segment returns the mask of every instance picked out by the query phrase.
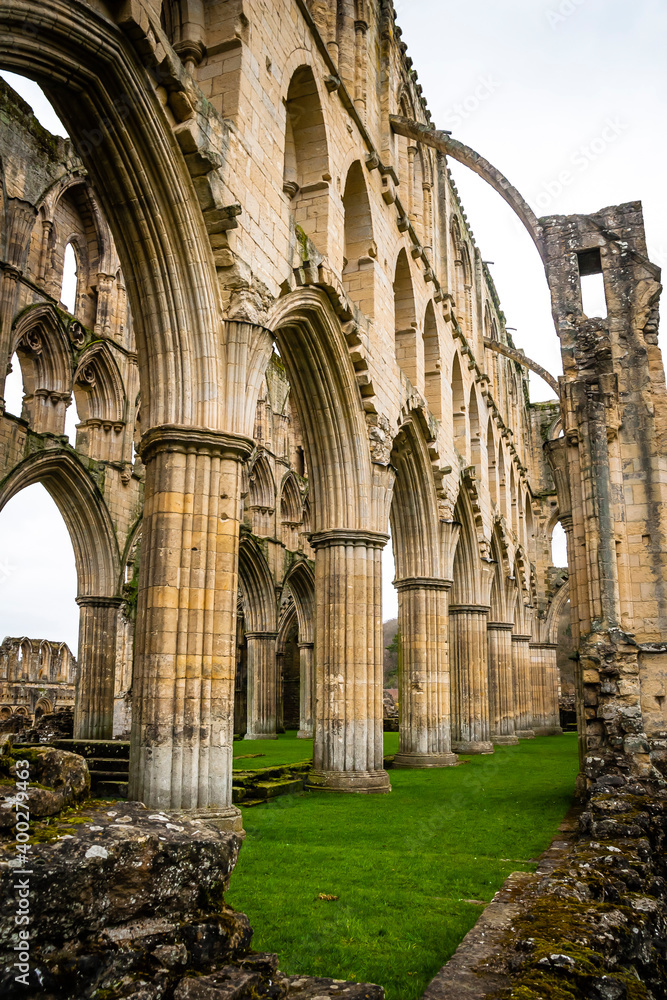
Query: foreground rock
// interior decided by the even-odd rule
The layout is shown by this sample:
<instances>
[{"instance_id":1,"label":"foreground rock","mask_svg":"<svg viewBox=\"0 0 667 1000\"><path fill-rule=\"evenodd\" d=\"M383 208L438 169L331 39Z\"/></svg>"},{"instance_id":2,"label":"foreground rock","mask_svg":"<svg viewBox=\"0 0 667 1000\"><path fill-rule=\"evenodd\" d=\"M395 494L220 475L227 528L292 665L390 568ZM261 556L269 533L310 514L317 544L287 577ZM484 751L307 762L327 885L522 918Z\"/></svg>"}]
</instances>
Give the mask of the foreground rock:
<instances>
[{"instance_id":1,"label":"foreground rock","mask_svg":"<svg viewBox=\"0 0 667 1000\"><path fill-rule=\"evenodd\" d=\"M28 802L30 817L37 818L55 816L64 809L87 798L90 793L90 774L85 760L78 755L48 747L41 749L13 747L7 742L3 748L5 752L0 755L0 829L12 829L16 821L15 799L16 795L17 763L28 762L29 779Z\"/></svg>"},{"instance_id":2,"label":"foreground rock","mask_svg":"<svg viewBox=\"0 0 667 1000\"><path fill-rule=\"evenodd\" d=\"M95 803L70 810L52 820L34 824L29 866L30 934L29 986L16 982L16 962L17 858L15 844L5 836L0 845L0 995L7 1000L20 997L24 1000L113 1000L278 1000L282 998L343 997L347 1000L383 1000L381 988L301 978L293 983L279 972L275 955L254 954L250 949L252 933L247 917L225 905L224 894L242 842L236 834L224 833L202 821L149 811L139 803Z\"/></svg>"}]
</instances>

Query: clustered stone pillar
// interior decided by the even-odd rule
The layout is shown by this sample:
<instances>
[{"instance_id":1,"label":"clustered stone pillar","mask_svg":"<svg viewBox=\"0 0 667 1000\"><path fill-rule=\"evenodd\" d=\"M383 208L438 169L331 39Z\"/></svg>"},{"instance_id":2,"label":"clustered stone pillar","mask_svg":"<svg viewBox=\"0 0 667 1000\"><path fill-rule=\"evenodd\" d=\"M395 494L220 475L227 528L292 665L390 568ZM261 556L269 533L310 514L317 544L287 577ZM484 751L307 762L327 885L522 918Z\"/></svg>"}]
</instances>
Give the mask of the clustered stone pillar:
<instances>
[{"instance_id":1,"label":"clustered stone pillar","mask_svg":"<svg viewBox=\"0 0 667 1000\"><path fill-rule=\"evenodd\" d=\"M559 735L563 732L560 723L560 695L559 674L557 660L558 644L546 643L534 644L533 649L539 652L541 664L543 695L543 704L544 726L543 735Z\"/></svg>"},{"instance_id":2,"label":"clustered stone pillar","mask_svg":"<svg viewBox=\"0 0 667 1000\"><path fill-rule=\"evenodd\" d=\"M531 663L532 728L536 736L544 736L550 733L547 716L547 704L548 700L546 666L543 648L541 644L531 642L529 647Z\"/></svg>"},{"instance_id":3,"label":"clustered stone pillar","mask_svg":"<svg viewBox=\"0 0 667 1000\"><path fill-rule=\"evenodd\" d=\"M530 635L512 634L512 645L513 671L515 697L515 726L516 734L519 739L531 739L535 737L533 727L531 687L531 668Z\"/></svg>"},{"instance_id":4,"label":"clustered stone pillar","mask_svg":"<svg viewBox=\"0 0 667 1000\"><path fill-rule=\"evenodd\" d=\"M452 675L452 748L455 752L465 754L493 753L493 745L490 738L487 620L489 607L473 605L452 605L449 610L450 636L450 652Z\"/></svg>"},{"instance_id":5,"label":"clustered stone pillar","mask_svg":"<svg viewBox=\"0 0 667 1000\"><path fill-rule=\"evenodd\" d=\"M490 718L490 728L491 740L494 745L514 745L519 742L515 730L515 702L512 653L512 636L513 624L502 622L487 622Z\"/></svg>"},{"instance_id":6,"label":"clustered stone pillar","mask_svg":"<svg viewBox=\"0 0 667 1000\"><path fill-rule=\"evenodd\" d=\"M310 641L303 641L298 643L300 654L300 727L297 733L297 738L306 739L313 739L313 701L314 679L314 643Z\"/></svg>"},{"instance_id":7,"label":"clustered stone pillar","mask_svg":"<svg viewBox=\"0 0 667 1000\"><path fill-rule=\"evenodd\" d=\"M389 536L375 532L346 529L332 529L314 534L310 541L315 551L315 659L316 665L314 747L314 762L308 786L324 790L371 793L390 791L389 777L383 767L383 709L382 698L383 664L381 554Z\"/></svg>"},{"instance_id":8,"label":"clustered stone pillar","mask_svg":"<svg viewBox=\"0 0 667 1000\"><path fill-rule=\"evenodd\" d=\"M114 597L86 597L76 598L80 609L78 667L74 720L74 738L84 740L111 740L113 735L114 697L118 624L118 613L123 599Z\"/></svg>"},{"instance_id":9,"label":"clustered stone pillar","mask_svg":"<svg viewBox=\"0 0 667 1000\"><path fill-rule=\"evenodd\" d=\"M399 750L394 759L394 766L411 768L452 766L458 763L458 757L451 752L450 699L450 684L447 635L448 629L448 592L451 587L451 581L427 578L409 578L396 582L399 599L399 623L401 648Z\"/></svg>"},{"instance_id":10,"label":"clustered stone pillar","mask_svg":"<svg viewBox=\"0 0 667 1000\"><path fill-rule=\"evenodd\" d=\"M247 729L244 740L260 740L277 739L277 719L278 671L276 653L277 632L245 632L247 644Z\"/></svg>"},{"instance_id":11,"label":"clustered stone pillar","mask_svg":"<svg viewBox=\"0 0 667 1000\"><path fill-rule=\"evenodd\" d=\"M185 809L232 829L241 829L240 813L231 802L241 466L253 448L251 440L196 428L165 426L150 429L142 440L140 451L146 470L141 568L140 572L133 708L130 797L154 809Z\"/></svg>"}]
</instances>

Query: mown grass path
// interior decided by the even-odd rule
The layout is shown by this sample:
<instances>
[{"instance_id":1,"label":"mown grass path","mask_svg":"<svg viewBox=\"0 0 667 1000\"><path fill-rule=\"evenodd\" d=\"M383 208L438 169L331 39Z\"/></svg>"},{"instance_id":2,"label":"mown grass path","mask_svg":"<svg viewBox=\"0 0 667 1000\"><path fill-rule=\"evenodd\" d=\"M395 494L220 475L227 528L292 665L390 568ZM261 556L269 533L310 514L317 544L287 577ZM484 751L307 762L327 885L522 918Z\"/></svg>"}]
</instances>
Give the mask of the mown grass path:
<instances>
[{"instance_id":1,"label":"mown grass path","mask_svg":"<svg viewBox=\"0 0 667 1000\"><path fill-rule=\"evenodd\" d=\"M576 734L558 737L544 737L513 747L497 748L494 755L464 758L466 764L453 768L422 771L391 770L392 795L377 796L305 793L242 811L247 836L226 900L248 914L254 931L253 948L279 953L282 971L374 982L386 987L387 1000L416 1000L476 921L484 902L488 902L513 870L534 870L534 860L546 849L571 804L578 767ZM271 743L267 759L255 759L261 767L305 758L304 743L289 735ZM251 754L267 748L251 741L234 744ZM388 754L397 750L397 735L386 734L385 749ZM317 900L319 893L339 897L334 901ZM290 758L295 743L300 754Z\"/></svg>"}]
</instances>

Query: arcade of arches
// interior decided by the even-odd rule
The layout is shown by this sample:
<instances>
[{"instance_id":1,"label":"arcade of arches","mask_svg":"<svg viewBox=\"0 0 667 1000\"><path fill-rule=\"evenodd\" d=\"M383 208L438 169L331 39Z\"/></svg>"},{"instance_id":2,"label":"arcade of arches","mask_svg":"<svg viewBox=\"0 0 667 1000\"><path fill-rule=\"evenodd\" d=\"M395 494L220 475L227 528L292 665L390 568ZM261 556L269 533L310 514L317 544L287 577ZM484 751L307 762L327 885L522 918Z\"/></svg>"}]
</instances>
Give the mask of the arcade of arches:
<instances>
[{"instance_id":1,"label":"arcade of arches","mask_svg":"<svg viewBox=\"0 0 667 1000\"><path fill-rule=\"evenodd\" d=\"M286 724L315 739L310 787L351 792L390 792L383 756L381 556L392 529L401 628L400 745L395 767L448 767L463 753L492 753L495 746L560 731L557 636L566 607L576 648L576 697L584 774L591 754L624 754L638 774L648 773L665 733L667 594L664 587L665 471L660 448L666 397L657 333L658 271L647 259L640 205L633 202L587 217L538 219L487 161L433 129L389 3L343 0L346 17L332 17L333 4L288 0L273 4L129 0L125 4L43 0L29 7L7 0L0 10L0 65L41 83L73 140L51 137L7 85L0 87L1 204L0 372L19 364L24 391L21 414L0 417L0 507L30 483L43 482L67 523L76 558L80 620L74 735L98 739L131 732L130 796L154 808L188 810L238 830L241 816L231 801L232 735L270 739ZM546 267L565 371L552 403L529 403L526 359L513 346L498 299L448 172L447 156L466 162L498 189L528 226ZM609 315L595 320L582 314L580 275L603 273ZM551 533L559 520L568 535L569 578L551 567ZM60 301L66 252L76 258L76 292L71 310ZM65 436L65 418L74 398L79 419L73 446Z\"/></svg>"}]
</instances>

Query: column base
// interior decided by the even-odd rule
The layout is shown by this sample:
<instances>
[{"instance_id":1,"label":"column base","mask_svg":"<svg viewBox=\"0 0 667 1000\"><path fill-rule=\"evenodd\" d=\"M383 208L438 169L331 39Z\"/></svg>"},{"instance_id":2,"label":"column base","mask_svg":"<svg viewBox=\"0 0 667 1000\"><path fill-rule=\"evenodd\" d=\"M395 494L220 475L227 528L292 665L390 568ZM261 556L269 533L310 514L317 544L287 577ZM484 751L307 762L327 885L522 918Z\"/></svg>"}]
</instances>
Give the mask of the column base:
<instances>
[{"instance_id":1,"label":"column base","mask_svg":"<svg viewBox=\"0 0 667 1000\"><path fill-rule=\"evenodd\" d=\"M545 726L543 727L534 727L534 731L536 736L545 736L562 735L563 731L561 727L553 726Z\"/></svg>"},{"instance_id":2,"label":"column base","mask_svg":"<svg viewBox=\"0 0 667 1000\"><path fill-rule=\"evenodd\" d=\"M296 738L299 739L313 739L313 730L303 729L299 729Z\"/></svg>"},{"instance_id":3,"label":"column base","mask_svg":"<svg viewBox=\"0 0 667 1000\"><path fill-rule=\"evenodd\" d=\"M516 736L520 739L535 739L535 731L532 729L528 729L526 730L516 730Z\"/></svg>"},{"instance_id":4,"label":"column base","mask_svg":"<svg viewBox=\"0 0 667 1000\"><path fill-rule=\"evenodd\" d=\"M494 751L493 744L488 741L453 741L452 746L452 750L457 754L469 755L480 754L492 754Z\"/></svg>"},{"instance_id":5,"label":"column base","mask_svg":"<svg viewBox=\"0 0 667 1000\"><path fill-rule=\"evenodd\" d=\"M453 753L436 753L400 752L393 756L393 768L406 769L448 767L457 766L459 762L457 755Z\"/></svg>"},{"instance_id":6,"label":"column base","mask_svg":"<svg viewBox=\"0 0 667 1000\"><path fill-rule=\"evenodd\" d=\"M516 734L506 735L492 736L492 743L499 746L510 745L518 745L519 740Z\"/></svg>"},{"instance_id":7,"label":"column base","mask_svg":"<svg viewBox=\"0 0 667 1000\"><path fill-rule=\"evenodd\" d=\"M277 734L254 734L249 732L244 735L243 740L274 740L278 739Z\"/></svg>"},{"instance_id":8,"label":"column base","mask_svg":"<svg viewBox=\"0 0 667 1000\"><path fill-rule=\"evenodd\" d=\"M215 807L186 810L181 811L184 816L191 820L201 820L225 832L233 832L245 838L241 811L235 805L224 808Z\"/></svg>"},{"instance_id":9,"label":"column base","mask_svg":"<svg viewBox=\"0 0 667 1000\"><path fill-rule=\"evenodd\" d=\"M379 794L391 792L391 786L387 772L383 770L371 771L333 771L313 770L309 774L305 784L306 789L348 793Z\"/></svg>"}]
</instances>

